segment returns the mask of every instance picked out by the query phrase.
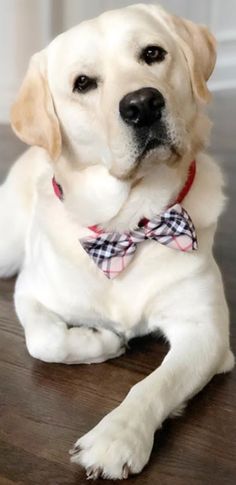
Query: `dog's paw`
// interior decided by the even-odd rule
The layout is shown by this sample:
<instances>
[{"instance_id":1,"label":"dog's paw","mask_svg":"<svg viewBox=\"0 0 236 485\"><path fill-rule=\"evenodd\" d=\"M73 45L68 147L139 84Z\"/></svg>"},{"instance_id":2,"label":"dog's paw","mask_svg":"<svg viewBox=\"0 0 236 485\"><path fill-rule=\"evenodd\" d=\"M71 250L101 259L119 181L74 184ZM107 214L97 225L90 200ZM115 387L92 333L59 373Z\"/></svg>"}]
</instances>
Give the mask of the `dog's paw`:
<instances>
[{"instance_id":1,"label":"dog's paw","mask_svg":"<svg viewBox=\"0 0 236 485\"><path fill-rule=\"evenodd\" d=\"M133 406L128 409L122 405L105 417L97 426L84 436L77 441L74 447L71 451L71 461L85 467L88 479L106 478L113 479L126 479L131 474L138 474L144 467L149 459L153 444L153 431Z\"/></svg>"},{"instance_id":2,"label":"dog's paw","mask_svg":"<svg viewBox=\"0 0 236 485\"><path fill-rule=\"evenodd\" d=\"M74 327L69 330L68 337L68 354L66 363L70 364L79 363L87 364L98 363L121 356L126 350L126 342L122 335L119 335L110 330L103 328L98 328Z\"/></svg>"},{"instance_id":3,"label":"dog's paw","mask_svg":"<svg viewBox=\"0 0 236 485\"><path fill-rule=\"evenodd\" d=\"M44 362L49 363L61 363L65 362L67 355L67 336L68 332L66 324L60 320L56 324L46 320L46 317L45 322L37 327L29 327L25 329L26 344L29 354L33 357Z\"/></svg>"},{"instance_id":4,"label":"dog's paw","mask_svg":"<svg viewBox=\"0 0 236 485\"><path fill-rule=\"evenodd\" d=\"M71 364L81 364L98 363L115 358L123 354L126 349L126 343L124 337L106 329L95 329L84 327L73 327L69 329L64 322L57 321L56 323L48 322L48 325L41 323L41 326L26 331L26 342L28 350L31 356L45 362L49 362Z\"/></svg>"}]
</instances>

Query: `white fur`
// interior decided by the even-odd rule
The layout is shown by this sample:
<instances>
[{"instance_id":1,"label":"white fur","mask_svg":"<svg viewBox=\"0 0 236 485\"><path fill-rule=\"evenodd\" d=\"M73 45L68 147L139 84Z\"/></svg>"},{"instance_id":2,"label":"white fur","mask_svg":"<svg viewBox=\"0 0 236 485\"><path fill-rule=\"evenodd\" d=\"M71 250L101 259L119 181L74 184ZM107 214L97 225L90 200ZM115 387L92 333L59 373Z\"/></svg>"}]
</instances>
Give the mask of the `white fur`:
<instances>
[{"instance_id":1,"label":"white fur","mask_svg":"<svg viewBox=\"0 0 236 485\"><path fill-rule=\"evenodd\" d=\"M14 165L6 181L0 189L0 233L4 235L0 240L0 276L5 277L19 271L15 293L16 311L25 331L27 349L32 356L47 362L86 363L98 362L121 355L125 348L125 342L132 337L160 329L170 342L170 349L161 366L148 377L133 387L121 405L101 421L96 427L77 442L73 461L81 463L92 477L126 478L127 473L139 473L149 459L155 431L168 416L176 412L217 373L232 370L234 360L229 345L229 317L220 273L212 255L212 247L217 221L224 206L223 183L220 170L211 158L200 152L196 155L197 173L193 187L183 203L194 221L198 235L199 249L196 253L183 254L150 241L142 243L129 267L115 280L108 280L83 250L78 240L89 233L88 224L102 223L120 230L132 227L144 216L149 217L158 212L176 196L186 177L186 162L174 169L163 162L150 167L140 183L132 187L130 181L116 178L123 170L124 158L115 157L106 148L105 129L97 128L95 118L90 137L85 131L80 156L80 168L71 170L68 165L68 150L63 153L60 160L53 168L48 162L48 156L42 148L30 148ZM64 92L60 97L56 90L65 88L53 60L49 67L50 82L59 116L71 140L71 146L76 153L76 125ZM71 57L76 58L75 45L80 34L74 29L50 45L49 60L59 54L57 64L68 52L68 45L72 42ZM192 101L189 81L176 80L177 88L188 105L182 115L186 122L199 107ZM62 178L67 196L64 204L53 193L51 180L54 170ZM101 39L94 21L81 27L86 35ZM83 158L86 148L86 136L90 142L94 166L89 161L90 152ZM122 153L122 126L118 138L113 140ZM130 81L122 79L122 90L130 90ZM186 133L182 132L183 145L187 151ZM113 167L116 173L112 177L110 159L115 160ZM177 102L169 101L175 113ZM140 72L138 84L145 83ZM93 144L98 153L94 161ZM96 139L94 131L98 130L100 138ZM137 6L137 16L132 22L139 22ZM84 106L84 118L89 108ZM117 61L113 70L120 68Z\"/></svg>"}]
</instances>

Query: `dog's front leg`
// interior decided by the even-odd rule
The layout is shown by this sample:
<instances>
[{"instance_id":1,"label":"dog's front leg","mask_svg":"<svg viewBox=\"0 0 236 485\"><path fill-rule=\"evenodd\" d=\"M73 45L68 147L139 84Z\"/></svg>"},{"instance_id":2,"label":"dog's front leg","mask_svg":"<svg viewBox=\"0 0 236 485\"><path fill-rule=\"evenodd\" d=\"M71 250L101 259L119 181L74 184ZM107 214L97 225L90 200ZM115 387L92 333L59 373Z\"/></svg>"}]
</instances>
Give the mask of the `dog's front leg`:
<instances>
[{"instance_id":1,"label":"dog's front leg","mask_svg":"<svg viewBox=\"0 0 236 485\"><path fill-rule=\"evenodd\" d=\"M133 387L121 405L108 415L93 429L78 441L72 451L72 461L85 467L89 478L96 478L100 475L104 478L120 479L125 478L130 474L140 472L148 461L152 449L155 431L160 428L165 418L179 411L188 399L199 391L211 378L217 371L230 370L233 365L233 357L228 347L227 338L220 334L212 323L201 322L194 320L183 322L168 322L167 336L171 344L171 348L161 366L149 376Z\"/></svg>"},{"instance_id":2,"label":"dog's front leg","mask_svg":"<svg viewBox=\"0 0 236 485\"><path fill-rule=\"evenodd\" d=\"M16 291L15 302L17 314L21 323L24 328L27 348L31 356L45 362L63 363L68 364L91 363L98 363L119 356L125 352L125 342L123 337L110 330L101 327L94 329L81 326L69 328L63 320L56 314L52 312L32 297L20 294Z\"/></svg>"}]
</instances>

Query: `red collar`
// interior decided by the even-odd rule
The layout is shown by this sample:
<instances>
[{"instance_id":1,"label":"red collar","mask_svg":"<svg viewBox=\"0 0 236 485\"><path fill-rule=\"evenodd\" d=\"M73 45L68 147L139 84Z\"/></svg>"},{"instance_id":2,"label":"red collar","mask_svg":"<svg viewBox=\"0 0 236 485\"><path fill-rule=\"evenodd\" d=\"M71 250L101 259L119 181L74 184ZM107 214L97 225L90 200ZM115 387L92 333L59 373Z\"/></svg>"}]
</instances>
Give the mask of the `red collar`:
<instances>
[{"instance_id":1,"label":"red collar","mask_svg":"<svg viewBox=\"0 0 236 485\"><path fill-rule=\"evenodd\" d=\"M184 199L188 194L192 186L195 179L196 173L196 162L194 159L189 166L188 177L186 181L175 202L175 204L181 204Z\"/></svg>"},{"instance_id":2,"label":"red collar","mask_svg":"<svg viewBox=\"0 0 236 485\"><path fill-rule=\"evenodd\" d=\"M55 176L53 176L52 181L52 183L55 195L62 201L63 201L64 197L62 186L56 182Z\"/></svg>"},{"instance_id":3,"label":"red collar","mask_svg":"<svg viewBox=\"0 0 236 485\"><path fill-rule=\"evenodd\" d=\"M168 208L169 206L177 204L181 204L182 202L189 192L193 184L195 178L196 172L196 162L197 161L193 160L190 165L189 167L187 180L186 180L185 184L176 199L174 203L169 205ZM140 227L141 227L147 224L150 221L146 218L142 218L138 225ZM92 230L95 230L96 233L96 226L93 226Z\"/></svg>"},{"instance_id":4,"label":"red collar","mask_svg":"<svg viewBox=\"0 0 236 485\"><path fill-rule=\"evenodd\" d=\"M192 186L195 179L196 173L196 162L194 159L189 166L188 176L184 186L183 187L176 199L173 205L177 204L181 204L184 199L188 194ZM55 194L62 202L64 198L64 196L62 186L56 182L55 175L52 180L52 183ZM148 220L144 218L140 221L139 225L145 225L146 221ZM92 230L96 232L98 230L97 226L92 226L88 228Z\"/></svg>"}]
</instances>

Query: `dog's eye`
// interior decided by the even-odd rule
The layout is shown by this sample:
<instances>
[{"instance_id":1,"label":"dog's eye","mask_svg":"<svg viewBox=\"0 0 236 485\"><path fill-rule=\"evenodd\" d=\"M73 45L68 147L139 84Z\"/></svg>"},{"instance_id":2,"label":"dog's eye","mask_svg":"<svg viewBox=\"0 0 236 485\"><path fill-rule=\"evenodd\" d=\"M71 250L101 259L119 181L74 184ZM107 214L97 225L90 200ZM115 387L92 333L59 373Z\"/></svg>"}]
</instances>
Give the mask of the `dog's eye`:
<instances>
[{"instance_id":1,"label":"dog's eye","mask_svg":"<svg viewBox=\"0 0 236 485\"><path fill-rule=\"evenodd\" d=\"M163 47L151 45L143 49L141 53L140 59L147 63L149 65L150 65L157 62L158 63L162 62L165 58L167 54L167 53Z\"/></svg>"},{"instance_id":2,"label":"dog's eye","mask_svg":"<svg viewBox=\"0 0 236 485\"><path fill-rule=\"evenodd\" d=\"M88 77L89 76L84 75L80 75L75 79L73 87L73 92L82 92L84 93L92 89L94 89L97 87L97 83L96 79Z\"/></svg>"}]
</instances>

